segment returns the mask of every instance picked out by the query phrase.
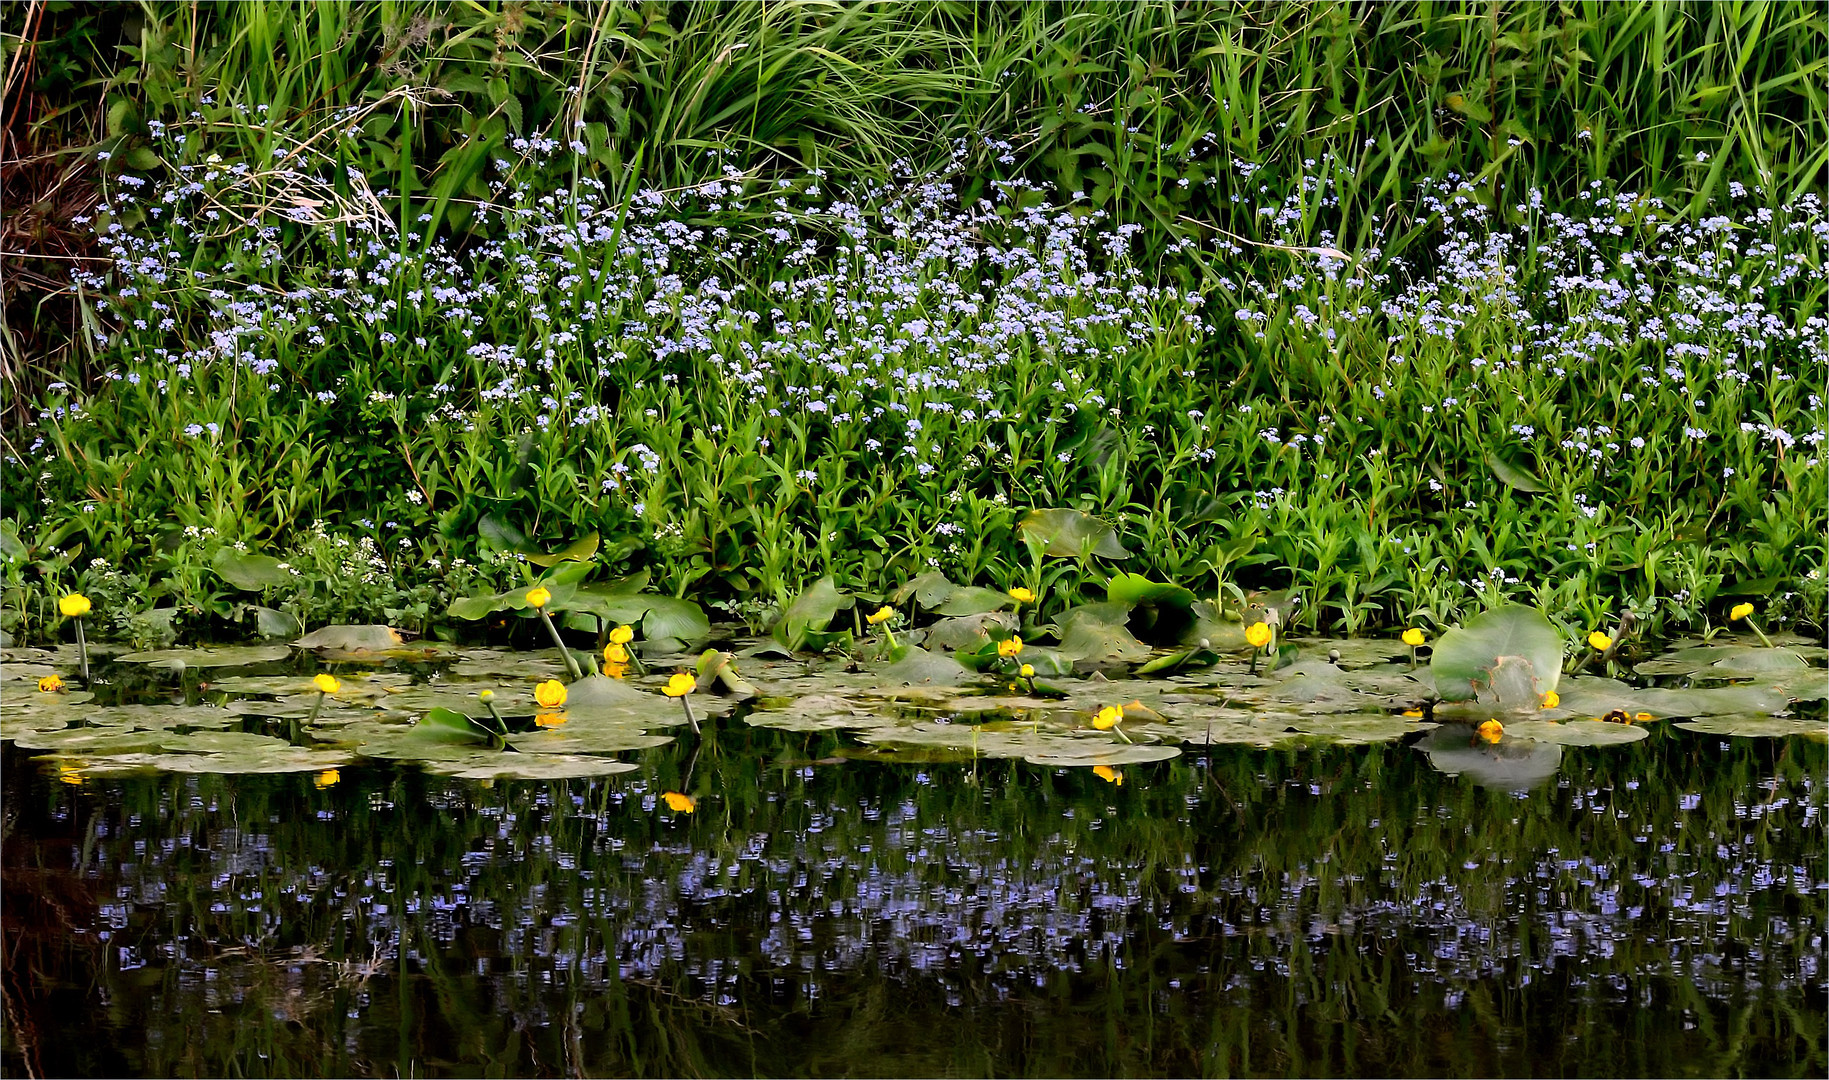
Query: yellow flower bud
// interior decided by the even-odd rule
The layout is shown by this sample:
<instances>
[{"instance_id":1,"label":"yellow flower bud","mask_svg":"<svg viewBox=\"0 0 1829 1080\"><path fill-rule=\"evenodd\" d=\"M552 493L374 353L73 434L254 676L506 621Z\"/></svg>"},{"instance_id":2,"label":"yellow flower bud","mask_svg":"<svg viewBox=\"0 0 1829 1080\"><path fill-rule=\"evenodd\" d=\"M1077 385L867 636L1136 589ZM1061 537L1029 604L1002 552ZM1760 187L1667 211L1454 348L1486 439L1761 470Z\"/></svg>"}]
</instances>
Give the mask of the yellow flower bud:
<instances>
[{"instance_id":1,"label":"yellow flower bud","mask_svg":"<svg viewBox=\"0 0 1829 1080\"><path fill-rule=\"evenodd\" d=\"M1598 652L1605 652L1613 646L1613 639L1603 632L1598 630L1591 633L1587 640L1592 649Z\"/></svg>"},{"instance_id":2,"label":"yellow flower bud","mask_svg":"<svg viewBox=\"0 0 1829 1080\"><path fill-rule=\"evenodd\" d=\"M567 689L564 684L555 679L541 682L535 688L534 695L537 703L544 708L554 708L564 704L568 695Z\"/></svg>"},{"instance_id":3,"label":"yellow flower bud","mask_svg":"<svg viewBox=\"0 0 1829 1080\"><path fill-rule=\"evenodd\" d=\"M606 664L619 665L628 663L629 659L628 651L622 643L616 642L612 635L612 641L603 649L603 654Z\"/></svg>"},{"instance_id":4,"label":"yellow flower bud","mask_svg":"<svg viewBox=\"0 0 1829 1080\"><path fill-rule=\"evenodd\" d=\"M1404 631L1402 635L1403 643L1413 648L1422 646L1426 640L1424 632L1419 628L1412 627Z\"/></svg>"},{"instance_id":5,"label":"yellow flower bud","mask_svg":"<svg viewBox=\"0 0 1829 1080\"><path fill-rule=\"evenodd\" d=\"M1751 603L1742 603L1733 607L1729 614L1730 621L1738 621L1752 614L1755 606Z\"/></svg>"},{"instance_id":6,"label":"yellow flower bud","mask_svg":"<svg viewBox=\"0 0 1829 1080\"><path fill-rule=\"evenodd\" d=\"M1260 621L1249 627L1246 632L1247 641L1255 648L1263 648L1273 640L1273 632L1267 623Z\"/></svg>"},{"instance_id":7,"label":"yellow flower bud","mask_svg":"<svg viewBox=\"0 0 1829 1080\"><path fill-rule=\"evenodd\" d=\"M1019 670L1022 677L1032 679L1036 673L1033 665L1024 663Z\"/></svg>"},{"instance_id":8,"label":"yellow flower bud","mask_svg":"<svg viewBox=\"0 0 1829 1080\"><path fill-rule=\"evenodd\" d=\"M1008 590L1008 594L1020 604L1032 604L1035 600L1035 593L1027 587L1018 586Z\"/></svg>"},{"instance_id":9,"label":"yellow flower bud","mask_svg":"<svg viewBox=\"0 0 1829 1080\"><path fill-rule=\"evenodd\" d=\"M535 608L542 608L552 600L552 593L544 587L535 587L527 593L526 600L529 605Z\"/></svg>"},{"instance_id":10,"label":"yellow flower bud","mask_svg":"<svg viewBox=\"0 0 1829 1080\"><path fill-rule=\"evenodd\" d=\"M1107 706L1100 709L1092 722L1095 729L1103 731L1112 729L1123 720L1122 710L1116 706Z\"/></svg>"},{"instance_id":11,"label":"yellow flower bud","mask_svg":"<svg viewBox=\"0 0 1829 1080\"><path fill-rule=\"evenodd\" d=\"M1553 709L1558 707L1560 703L1560 696L1554 691L1548 691L1542 697L1542 707L1545 709Z\"/></svg>"},{"instance_id":12,"label":"yellow flower bud","mask_svg":"<svg viewBox=\"0 0 1829 1080\"><path fill-rule=\"evenodd\" d=\"M79 617L89 614L92 609L91 601L84 595L77 593L72 593L61 597L58 602L60 613L66 617Z\"/></svg>"},{"instance_id":13,"label":"yellow flower bud","mask_svg":"<svg viewBox=\"0 0 1829 1080\"><path fill-rule=\"evenodd\" d=\"M896 610L892 607L885 605L866 617L866 621L871 625L878 625L888 621L896 615Z\"/></svg>"},{"instance_id":14,"label":"yellow flower bud","mask_svg":"<svg viewBox=\"0 0 1829 1080\"><path fill-rule=\"evenodd\" d=\"M491 703L496 695L492 689L485 689L479 692L478 697L481 702L485 704Z\"/></svg>"},{"instance_id":15,"label":"yellow flower bud","mask_svg":"<svg viewBox=\"0 0 1829 1080\"><path fill-rule=\"evenodd\" d=\"M340 681L335 677L327 673L320 673L313 677L313 684L320 693L327 694L336 693L340 688Z\"/></svg>"},{"instance_id":16,"label":"yellow flower bud","mask_svg":"<svg viewBox=\"0 0 1829 1080\"><path fill-rule=\"evenodd\" d=\"M1021 652L1024 646L1020 636L1012 635L1011 637L997 643L997 651L999 656L1005 658L1015 657Z\"/></svg>"},{"instance_id":17,"label":"yellow flower bud","mask_svg":"<svg viewBox=\"0 0 1829 1080\"><path fill-rule=\"evenodd\" d=\"M663 689L663 693L667 696L676 698L683 697L696 689L696 680L694 676L685 672L677 672L671 676Z\"/></svg>"},{"instance_id":18,"label":"yellow flower bud","mask_svg":"<svg viewBox=\"0 0 1829 1080\"><path fill-rule=\"evenodd\" d=\"M626 645L634 639L634 629L628 625L619 625L610 632L609 637L610 642L619 645Z\"/></svg>"},{"instance_id":19,"label":"yellow flower bud","mask_svg":"<svg viewBox=\"0 0 1829 1080\"><path fill-rule=\"evenodd\" d=\"M602 669L602 674L607 677L618 680L623 679L626 671L626 665L618 663L610 663L604 665Z\"/></svg>"}]
</instances>

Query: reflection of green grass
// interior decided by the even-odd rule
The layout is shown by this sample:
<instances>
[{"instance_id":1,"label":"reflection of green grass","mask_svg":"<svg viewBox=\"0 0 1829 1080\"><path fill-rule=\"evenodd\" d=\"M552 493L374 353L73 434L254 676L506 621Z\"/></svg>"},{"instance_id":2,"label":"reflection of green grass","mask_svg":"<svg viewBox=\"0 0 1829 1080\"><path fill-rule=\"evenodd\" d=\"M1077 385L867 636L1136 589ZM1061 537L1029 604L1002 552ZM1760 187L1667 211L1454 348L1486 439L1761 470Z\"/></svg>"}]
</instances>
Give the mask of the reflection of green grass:
<instances>
[{"instance_id":1,"label":"reflection of green grass","mask_svg":"<svg viewBox=\"0 0 1829 1080\"><path fill-rule=\"evenodd\" d=\"M327 793L304 779L156 778L75 790L10 772L20 817L9 838L9 919L21 861L47 868L33 889L90 888L142 898L128 938L148 958L169 941L182 952L127 971L57 923L31 927L21 949L56 943L42 986L103 986L111 1021L150 1037L113 1041L126 1073L260 1071L276 1060L291 1074L541 1072L567 1061L592 1074L1123 1074L1654 1073L1821 1073L1823 1026L1795 967L1822 912L1823 858L1803 808L1822 810L1823 747L1803 740L1734 742L1662 732L1630 749L1566 751L1559 785L1520 799L1439 776L1411 749L1215 753L1213 760L1130 767L1122 790L1085 774L982 761L978 787L958 784L959 767L773 766L829 758L837 737L723 729L694 768L702 809L690 818L645 812L641 796L679 785L686 761L671 750L648 753L644 780L479 786L353 768ZM63 1056L109 1052L73 1033L99 1018L67 1008L37 1021ZM1013 934L994 950L946 958L945 943L987 925ZM926 920L900 931L876 913L886 889L919 903ZM714 987L692 976L708 958L726 957L735 979ZM803 972L783 955L846 957ZM925 971L909 963L924 943L942 945ZM92 886L66 870L84 845ZM1695 910L1730 886L1725 914ZM1049 921L1081 929L1050 941ZM1576 947L1558 957L1554 928ZM680 941L685 963L655 942Z\"/></svg>"}]
</instances>

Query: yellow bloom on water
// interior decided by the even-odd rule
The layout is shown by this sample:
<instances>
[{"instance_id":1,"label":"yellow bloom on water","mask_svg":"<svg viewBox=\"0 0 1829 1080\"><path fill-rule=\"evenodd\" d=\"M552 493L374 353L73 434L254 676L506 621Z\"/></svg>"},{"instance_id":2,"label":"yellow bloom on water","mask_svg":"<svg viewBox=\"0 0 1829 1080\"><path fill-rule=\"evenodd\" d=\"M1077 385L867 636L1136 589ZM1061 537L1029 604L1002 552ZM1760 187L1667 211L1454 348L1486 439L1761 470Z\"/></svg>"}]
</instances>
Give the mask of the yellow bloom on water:
<instances>
[{"instance_id":1,"label":"yellow bloom on water","mask_svg":"<svg viewBox=\"0 0 1829 1080\"><path fill-rule=\"evenodd\" d=\"M527 593L526 600L529 605L535 608L542 608L552 600L552 593L544 587L535 587Z\"/></svg>"},{"instance_id":2,"label":"yellow bloom on water","mask_svg":"<svg viewBox=\"0 0 1829 1080\"><path fill-rule=\"evenodd\" d=\"M1033 665L1024 663L1020 668L1019 672L1022 677L1032 679L1036 673Z\"/></svg>"},{"instance_id":3,"label":"yellow bloom on water","mask_svg":"<svg viewBox=\"0 0 1829 1080\"><path fill-rule=\"evenodd\" d=\"M694 676L685 672L677 672L672 675L663 689L663 693L667 696L676 698L683 697L696 689L696 680Z\"/></svg>"},{"instance_id":4,"label":"yellow bloom on water","mask_svg":"<svg viewBox=\"0 0 1829 1080\"><path fill-rule=\"evenodd\" d=\"M1426 638L1424 632L1419 628L1412 627L1404 631L1401 638L1404 644L1413 648L1424 645Z\"/></svg>"},{"instance_id":5,"label":"yellow bloom on water","mask_svg":"<svg viewBox=\"0 0 1829 1080\"><path fill-rule=\"evenodd\" d=\"M335 677L327 673L320 673L313 677L313 685L321 693L327 694L336 693L340 688L340 681Z\"/></svg>"},{"instance_id":6,"label":"yellow bloom on water","mask_svg":"<svg viewBox=\"0 0 1829 1080\"><path fill-rule=\"evenodd\" d=\"M1020 653L1024 646L1020 636L1012 635L1011 637L997 643L997 651L999 656L1005 658L1014 657Z\"/></svg>"},{"instance_id":7,"label":"yellow bloom on water","mask_svg":"<svg viewBox=\"0 0 1829 1080\"><path fill-rule=\"evenodd\" d=\"M1027 587L1018 586L1008 590L1008 594L1020 604L1032 604L1035 600L1035 593Z\"/></svg>"},{"instance_id":8,"label":"yellow bloom on water","mask_svg":"<svg viewBox=\"0 0 1829 1080\"><path fill-rule=\"evenodd\" d=\"M1120 787L1123 782L1123 773L1104 765L1098 765L1093 768L1094 774L1104 780Z\"/></svg>"},{"instance_id":9,"label":"yellow bloom on water","mask_svg":"<svg viewBox=\"0 0 1829 1080\"><path fill-rule=\"evenodd\" d=\"M1480 737L1490 743L1497 743L1503 736L1503 725L1495 719L1491 719L1481 724L1477 730Z\"/></svg>"},{"instance_id":10,"label":"yellow bloom on water","mask_svg":"<svg viewBox=\"0 0 1829 1080\"><path fill-rule=\"evenodd\" d=\"M64 617L79 617L89 614L92 609L91 601L84 595L77 593L72 593L60 597L58 604L60 612Z\"/></svg>"},{"instance_id":11,"label":"yellow bloom on water","mask_svg":"<svg viewBox=\"0 0 1829 1080\"><path fill-rule=\"evenodd\" d=\"M1260 621L1249 627L1246 632L1247 641L1255 648L1263 648L1273 640L1273 632L1267 623Z\"/></svg>"},{"instance_id":12,"label":"yellow bloom on water","mask_svg":"<svg viewBox=\"0 0 1829 1080\"><path fill-rule=\"evenodd\" d=\"M320 789L328 788L340 782L340 772L334 768L321 771L314 778L314 786Z\"/></svg>"},{"instance_id":13,"label":"yellow bloom on water","mask_svg":"<svg viewBox=\"0 0 1829 1080\"><path fill-rule=\"evenodd\" d=\"M1554 691L1549 691L1544 694L1542 698L1542 708L1547 709L1553 709L1558 707L1560 703L1560 696Z\"/></svg>"},{"instance_id":14,"label":"yellow bloom on water","mask_svg":"<svg viewBox=\"0 0 1829 1080\"><path fill-rule=\"evenodd\" d=\"M672 791L664 792L662 797L669 809L675 812L688 814L693 813L696 807L696 800L682 793Z\"/></svg>"},{"instance_id":15,"label":"yellow bloom on water","mask_svg":"<svg viewBox=\"0 0 1829 1080\"><path fill-rule=\"evenodd\" d=\"M61 692L64 688L64 683L60 677L54 674L41 678L38 682L38 691L45 693Z\"/></svg>"},{"instance_id":16,"label":"yellow bloom on water","mask_svg":"<svg viewBox=\"0 0 1829 1080\"><path fill-rule=\"evenodd\" d=\"M1613 646L1613 639L1603 632L1598 630L1591 633L1588 638L1588 643L1596 652L1605 652Z\"/></svg>"},{"instance_id":17,"label":"yellow bloom on water","mask_svg":"<svg viewBox=\"0 0 1829 1080\"><path fill-rule=\"evenodd\" d=\"M542 682L535 687L534 696L539 705L546 708L553 708L563 705L567 699L568 693L564 684L555 679Z\"/></svg>"},{"instance_id":18,"label":"yellow bloom on water","mask_svg":"<svg viewBox=\"0 0 1829 1080\"><path fill-rule=\"evenodd\" d=\"M1730 610L1729 617L1730 621L1738 621L1752 614L1755 609L1753 603L1742 603L1735 606Z\"/></svg>"},{"instance_id":19,"label":"yellow bloom on water","mask_svg":"<svg viewBox=\"0 0 1829 1080\"><path fill-rule=\"evenodd\" d=\"M603 656L606 664L619 665L629 663L629 653L623 644L615 641L612 635L612 641L603 649Z\"/></svg>"},{"instance_id":20,"label":"yellow bloom on water","mask_svg":"<svg viewBox=\"0 0 1829 1080\"><path fill-rule=\"evenodd\" d=\"M631 625L619 625L610 632L609 637L610 642L617 645L626 645L634 639L634 631Z\"/></svg>"},{"instance_id":21,"label":"yellow bloom on water","mask_svg":"<svg viewBox=\"0 0 1829 1080\"><path fill-rule=\"evenodd\" d=\"M885 605L866 617L866 621L871 625L878 625L888 621L895 616L896 611L892 606Z\"/></svg>"},{"instance_id":22,"label":"yellow bloom on water","mask_svg":"<svg viewBox=\"0 0 1829 1080\"><path fill-rule=\"evenodd\" d=\"M1122 710L1116 706L1107 706L1100 709L1092 722L1095 729L1103 731L1110 730L1123 720Z\"/></svg>"}]
</instances>

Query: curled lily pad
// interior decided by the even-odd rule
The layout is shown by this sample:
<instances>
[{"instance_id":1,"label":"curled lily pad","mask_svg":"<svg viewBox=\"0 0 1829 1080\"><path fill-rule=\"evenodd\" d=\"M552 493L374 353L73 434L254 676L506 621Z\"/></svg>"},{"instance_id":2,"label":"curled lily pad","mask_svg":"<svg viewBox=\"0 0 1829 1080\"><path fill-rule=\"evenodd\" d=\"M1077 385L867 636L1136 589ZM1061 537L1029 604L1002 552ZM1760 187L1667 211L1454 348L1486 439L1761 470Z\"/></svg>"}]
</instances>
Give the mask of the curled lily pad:
<instances>
[{"instance_id":1,"label":"curled lily pad","mask_svg":"<svg viewBox=\"0 0 1829 1080\"><path fill-rule=\"evenodd\" d=\"M995 627L1002 631L1014 631L1017 627L1016 615L996 610L984 613L940 620L927 628L926 643L934 647L955 650L977 649L991 638L987 628Z\"/></svg>"},{"instance_id":2,"label":"curled lily pad","mask_svg":"<svg viewBox=\"0 0 1829 1080\"><path fill-rule=\"evenodd\" d=\"M1534 707L1545 693L1558 689L1562 657L1562 639L1553 624L1538 609L1509 603L1482 613L1463 627L1446 632L1436 641L1430 663L1438 694L1447 701L1462 701L1477 698L1506 709Z\"/></svg>"},{"instance_id":3,"label":"curled lily pad","mask_svg":"<svg viewBox=\"0 0 1829 1080\"><path fill-rule=\"evenodd\" d=\"M427 771L456 778L476 780L559 780L606 776L634 771L640 767L635 764L605 757L579 756L556 754L526 754L502 753L486 761L439 761L426 763Z\"/></svg>"},{"instance_id":4,"label":"curled lily pad","mask_svg":"<svg viewBox=\"0 0 1829 1080\"><path fill-rule=\"evenodd\" d=\"M296 648L311 650L332 650L342 652L382 651L397 649L405 643L399 632L388 626L371 624L367 625L330 625L307 634L292 643Z\"/></svg>"},{"instance_id":5,"label":"curled lily pad","mask_svg":"<svg viewBox=\"0 0 1829 1080\"><path fill-rule=\"evenodd\" d=\"M1740 737L1785 737L1795 735L1816 738L1819 742L1829 737L1829 725L1822 720L1808 720L1800 718L1763 715L1722 715L1677 722L1674 727L1703 734Z\"/></svg>"},{"instance_id":6,"label":"curled lily pad","mask_svg":"<svg viewBox=\"0 0 1829 1080\"><path fill-rule=\"evenodd\" d=\"M1552 743L1565 746L1605 746L1620 745L1640 741L1648 737L1648 729L1632 725L1591 720L1573 720L1565 723L1532 720L1505 723L1505 737L1527 738L1541 743Z\"/></svg>"}]
</instances>

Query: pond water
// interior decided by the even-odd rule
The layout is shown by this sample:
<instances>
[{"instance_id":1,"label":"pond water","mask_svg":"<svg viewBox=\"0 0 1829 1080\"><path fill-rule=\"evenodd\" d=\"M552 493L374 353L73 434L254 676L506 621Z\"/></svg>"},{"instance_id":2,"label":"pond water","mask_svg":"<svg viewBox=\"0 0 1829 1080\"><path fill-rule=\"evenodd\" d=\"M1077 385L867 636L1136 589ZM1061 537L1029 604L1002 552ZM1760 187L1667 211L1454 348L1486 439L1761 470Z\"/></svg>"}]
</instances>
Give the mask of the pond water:
<instances>
[{"instance_id":1,"label":"pond water","mask_svg":"<svg viewBox=\"0 0 1829 1080\"><path fill-rule=\"evenodd\" d=\"M738 712L706 718L704 735L622 755L634 772L567 780L478 782L375 761L279 775L63 775L9 741L4 747L5 1072L9 1075L1823 1075L1825 1071L1825 745L1809 737L1737 738L1653 723L1648 739L1621 746L1569 746L1522 792L1438 768L1457 748L1435 731L1370 745L1208 746L1107 774L1009 759L927 763L862 756L849 733L756 728ZM675 813L660 796L671 789L698 792L696 812Z\"/></svg>"}]
</instances>

